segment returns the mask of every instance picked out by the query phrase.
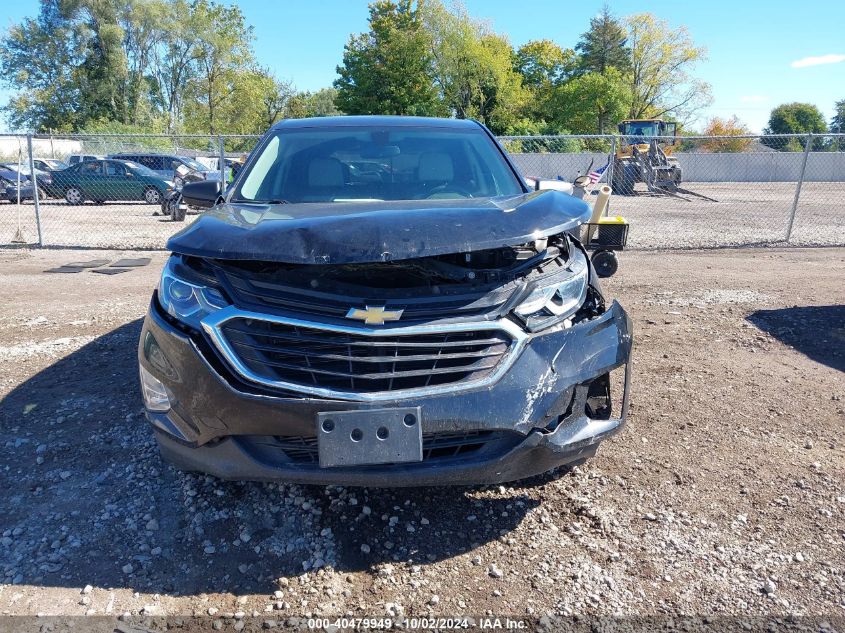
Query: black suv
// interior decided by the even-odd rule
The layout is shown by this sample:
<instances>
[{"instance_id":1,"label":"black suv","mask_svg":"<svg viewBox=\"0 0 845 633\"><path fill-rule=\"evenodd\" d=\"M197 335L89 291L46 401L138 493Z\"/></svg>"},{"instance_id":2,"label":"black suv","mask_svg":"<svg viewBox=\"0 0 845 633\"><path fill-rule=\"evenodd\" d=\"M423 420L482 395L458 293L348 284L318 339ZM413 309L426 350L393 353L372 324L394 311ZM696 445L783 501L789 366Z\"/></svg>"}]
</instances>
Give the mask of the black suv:
<instances>
[{"instance_id":1,"label":"black suv","mask_svg":"<svg viewBox=\"0 0 845 633\"><path fill-rule=\"evenodd\" d=\"M599 441L621 429L627 413L629 360L632 343L630 321L619 303L606 304L588 257L574 234L591 215L587 203L560 191L531 191L488 129L473 121L396 117L343 117L282 121L262 138L233 184L225 192L212 180L184 185L187 202L212 208L168 241L171 252L145 320L139 346L141 384L148 417L164 457L180 467L226 478L384 486L504 482L530 476L595 455Z\"/></svg>"}]
</instances>

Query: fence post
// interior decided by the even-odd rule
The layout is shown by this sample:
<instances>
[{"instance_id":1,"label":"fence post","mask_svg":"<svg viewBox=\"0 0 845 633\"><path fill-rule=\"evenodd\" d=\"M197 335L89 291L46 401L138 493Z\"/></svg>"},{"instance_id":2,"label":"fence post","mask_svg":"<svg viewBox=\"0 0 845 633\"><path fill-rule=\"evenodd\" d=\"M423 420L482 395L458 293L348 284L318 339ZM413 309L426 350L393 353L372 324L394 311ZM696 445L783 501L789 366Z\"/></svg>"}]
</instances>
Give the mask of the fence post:
<instances>
[{"instance_id":1,"label":"fence post","mask_svg":"<svg viewBox=\"0 0 845 633\"><path fill-rule=\"evenodd\" d=\"M30 132L27 136L28 160L31 180L33 187L33 194L35 215L38 239L38 246L43 248L42 230L41 225L40 210L39 189L34 166L32 135Z\"/></svg>"},{"instance_id":2,"label":"fence post","mask_svg":"<svg viewBox=\"0 0 845 633\"><path fill-rule=\"evenodd\" d=\"M222 135L218 136L219 152L219 164L221 187L221 194L226 188L226 178L225 174L226 170L225 161L225 152L224 139Z\"/></svg>"},{"instance_id":3,"label":"fence post","mask_svg":"<svg viewBox=\"0 0 845 633\"><path fill-rule=\"evenodd\" d=\"M801 169L798 180L786 234L786 243L790 241L801 191L804 180L808 158L812 145L813 133L809 133L807 136L805 149L802 162Z\"/></svg>"},{"instance_id":4,"label":"fence post","mask_svg":"<svg viewBox=\"0 0 845 633\"><path fill-rule=\"evenodd\" d=\"M612 188L613 176L615 159L617 138L614 134L611 139L611 147L608 166L607 171L607 185Z\"/></svg>"}]
</instances>

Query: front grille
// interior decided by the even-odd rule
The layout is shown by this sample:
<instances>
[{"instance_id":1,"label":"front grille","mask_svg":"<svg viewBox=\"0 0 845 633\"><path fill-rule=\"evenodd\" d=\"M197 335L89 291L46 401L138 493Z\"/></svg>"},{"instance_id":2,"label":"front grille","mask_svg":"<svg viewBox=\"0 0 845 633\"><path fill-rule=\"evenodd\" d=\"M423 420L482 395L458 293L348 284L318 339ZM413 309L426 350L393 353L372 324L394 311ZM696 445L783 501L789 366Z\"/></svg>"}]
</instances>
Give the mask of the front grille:
<instances>
[{"instance_id":1,"label":"front grille","mask_svg":"<svg viewBox=\"0 0 845 633\"><path fill-rule=\"evenodd\" d=\"M351 308L363 309L378 297L377 303L389 310L403 310L403 322L495 314L499 313L513 293L513 287L504 284L496 287L479 289L460 288L451 289L446 285L436 288L430 294L408 291L390 291L334 283L334 293L236 274L230 271L224 271L230 289L239 304L260 312L266 308L342 319Z\"/></svg>"},{"instance_id":2,"label":"front grille","mask_svg":"<svg viewBox=\"0 0 845 633\"><path fill-rule=\"evenodd\" d=\"M513 433L495 431L473 430L475 431L423 433L423 461L458 458L470 455L495 442L512 439ZM312 436L275 436L272 443L262 442L262 444L283 451L290 461L298 463L319 463L317 438Z\"/></svg>"},{"instance_id":3,"label":"front grille","mask_svg":"<svg viewBox=\"0 0 845 633\"><path fill-rule=\"evenodd\" d=\"M512 340L505 332L494 329L486 329L415 334L390 333L371 335L335 331L236 316L222 324L219 330L242 364L262 381L281 382L296 386L310 387L365 394L440 386L483 379L491 374L509 350Z\"/></svg>"}]
</instances>

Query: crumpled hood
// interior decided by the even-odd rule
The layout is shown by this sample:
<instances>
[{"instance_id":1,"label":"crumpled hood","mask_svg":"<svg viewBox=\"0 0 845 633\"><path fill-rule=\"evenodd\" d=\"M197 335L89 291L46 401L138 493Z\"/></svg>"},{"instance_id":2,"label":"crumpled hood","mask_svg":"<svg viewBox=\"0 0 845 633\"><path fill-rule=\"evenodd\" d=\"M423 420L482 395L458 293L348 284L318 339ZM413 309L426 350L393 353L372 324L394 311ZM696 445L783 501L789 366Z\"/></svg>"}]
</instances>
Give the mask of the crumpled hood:
<instances>
[{"instance_id":1,"label":"crumpled hood","mask_svg":"<svg viewBox=\"0 0 845 633\"><path fill-rule=\"evenodd\" d=\"M270 261L297 264L340 264L398 260L472 251L526 243L536 239L570 230L587 221L591 214L590 207L582 201L557 191L542 191L507 197L450 200L370 201L271 205L226 203L205 212L192 224L170 238L166 248L181 254L220 259Z\"/></svg>"}]
</instances>

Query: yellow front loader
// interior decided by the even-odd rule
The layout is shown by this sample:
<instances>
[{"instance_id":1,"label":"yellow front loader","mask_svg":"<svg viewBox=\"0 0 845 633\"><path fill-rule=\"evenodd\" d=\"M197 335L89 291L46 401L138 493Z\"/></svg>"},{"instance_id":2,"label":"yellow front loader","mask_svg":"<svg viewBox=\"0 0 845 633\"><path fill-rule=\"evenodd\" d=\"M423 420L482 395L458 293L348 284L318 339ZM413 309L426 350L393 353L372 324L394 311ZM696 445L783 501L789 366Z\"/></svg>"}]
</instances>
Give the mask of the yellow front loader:
<instances>
[{"instance_id":1,"label":"yellow front loader","mask_svg":"<svg viewBox=\"0 0 845 633\"><path fill-rule=\"evenodd\" d=\"M623 121L618 126L619 138L616 148L611 185L613 192L624 195L633 195L636 182L644 182L650 192L674 193L679 190L682 179L682 171L677 158L672 155L677 144L677 124L659 119L632 119Z\"/></svg>"}]
</instances>

